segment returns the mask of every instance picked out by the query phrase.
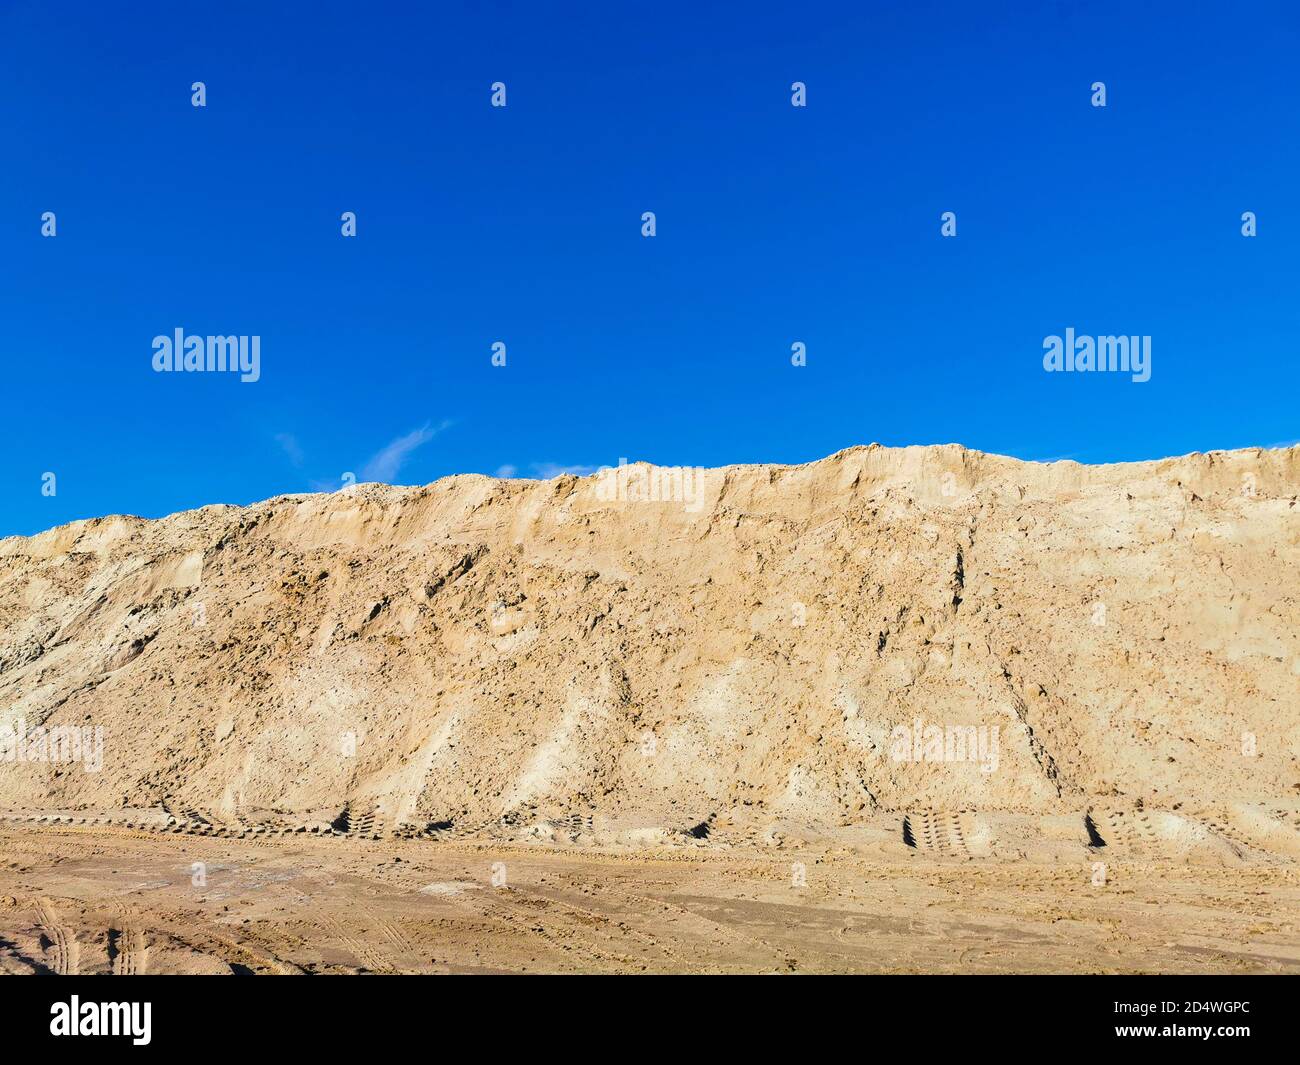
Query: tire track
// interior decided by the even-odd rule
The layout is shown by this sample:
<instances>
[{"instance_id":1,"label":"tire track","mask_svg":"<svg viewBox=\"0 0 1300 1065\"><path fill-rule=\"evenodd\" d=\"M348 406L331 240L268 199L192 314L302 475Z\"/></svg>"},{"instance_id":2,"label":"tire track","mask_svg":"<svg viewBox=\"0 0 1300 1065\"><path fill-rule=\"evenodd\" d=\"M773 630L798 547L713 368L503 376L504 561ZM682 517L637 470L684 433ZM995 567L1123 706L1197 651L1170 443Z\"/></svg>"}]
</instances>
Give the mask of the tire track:
<instances>
[{"instance_id":1,"label":"tire track","mask_svg":"<svg viewBox=\"0 0 1300 1065\"><path fill-rule=\"evenodd\" d=\"M118 922L120 927L108 929L108 953L113 974L125 976L143 975L147 971L148 957L148 948L146 936L140 929L132 924L127 914L123 911L119 911L121 918Z\"/></svg>"},{"instance_id":2,"label":"tire track","mask_svg":"<svg viewBox=\"0 0 1300 1065\"><path fill-rule=\"evenodd\" d=\"M536 902L540 902L545 910L556 904L545 896L527 896L534 904L530 909L528 902L503 897L519 889L493 889L492 894L476 893L476 897L452 896L450 900L454 904L471 910L476 917L486 917L503 925L513 932L542 939L558 953L576 956L580 965L584 962L597 961L623 969L634 968L642 964L639 959L605 950L593 943L573 926L548 928L546 920L557 915L537 912Z\"/></svg>"},{"instance_id":3,"label":"tire track","mask_svg":"<svg viewBox=\"0 0 1300 1065\"><path fill-rule=\"evenodd\" d=\"M58 975L77 975L80 971L80 947L75 936L59 923L56 912L48 899L44 897L37 899L34 907L42 933L42 944L51 954L51 970Z\"/></svg>"},{"instance_id":4,"label":"tire track","mask_svg":"<svg viewBox=\"0 0 1300 1065\"><path fill-rule=\"evenodd\" d=\"M741 931L734 926L716 919L680 903L671 901L670 897L648 896L619 886L616 890L625 900L658 910L662 913L672 912L694 924L707 940L718 939L740 949L747 948L771 955L775 964L783 963L790 957L787 950L763 939Z\"/></svg>"},{"instance_id":5,"label":"tire track","mask_svg":"<svg viewBox=\"0 0 1300 1065\"><path fill-rule=\"evenodd\" d=\"M362 941L348 932L341 923L319 906L314 906L311 911L314 922L322 928L341 944L364 968L372 972L388 975L396 974L398 970L383 953L373 950Z\"/></svg>"}]
</instances>

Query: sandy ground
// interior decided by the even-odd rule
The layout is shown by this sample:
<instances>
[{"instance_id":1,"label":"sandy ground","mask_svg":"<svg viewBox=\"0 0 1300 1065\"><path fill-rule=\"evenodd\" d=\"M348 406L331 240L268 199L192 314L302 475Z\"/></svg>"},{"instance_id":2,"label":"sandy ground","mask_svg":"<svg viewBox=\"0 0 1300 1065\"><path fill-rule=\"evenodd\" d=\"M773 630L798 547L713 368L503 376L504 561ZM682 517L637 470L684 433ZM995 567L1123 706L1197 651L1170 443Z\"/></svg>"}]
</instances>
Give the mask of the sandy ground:
<instances>
[{"instance_id":1,"label":"sandy ground","mask_svg":"<svg viewBox=\"0 0 1300 1065\"><path fill-rule=\"evenodd\" d=\"M521 844L302 836L260 839L216 839L93 826L13 825L0 828L0 973L446 973L545 972L965 973L1042 972L1300 973L1300 883L1291 864L1199 865L1176 859L1107 858L1084 846L1049 861L872 853L861 845L811 844L773 849L712 844L646 851Z\"/></svg>"}]
</instances>

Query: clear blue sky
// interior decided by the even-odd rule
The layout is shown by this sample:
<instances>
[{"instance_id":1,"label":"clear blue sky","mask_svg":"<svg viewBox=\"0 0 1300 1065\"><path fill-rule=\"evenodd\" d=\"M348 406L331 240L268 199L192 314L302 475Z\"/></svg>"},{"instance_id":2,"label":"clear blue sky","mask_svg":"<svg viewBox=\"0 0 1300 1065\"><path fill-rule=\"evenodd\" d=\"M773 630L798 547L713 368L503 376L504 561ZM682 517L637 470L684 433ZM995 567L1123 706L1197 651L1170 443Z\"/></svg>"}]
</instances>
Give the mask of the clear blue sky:
<instances>
[{"instance_id":1,"label":"clear blue sky","mask_svg":"<svg viewBox=\"0 0 1300 1065\"><path fill-rule=\"evenodd\" d=\"M513 466L521 476L642 459L670 465L808 461L853 444L951 443L1033 459L1128 460L1297 439L1300 224L1300 17L1294 4L1151 5L1127 3L899 4L103 4L0 0L0 298L7 425L0 469L0 534L29 533L77 518L124 512L149 515L337 485L345 470L405 483ZM261 336L262 380L153 372L151 338L175 330ZM1153 379L1044 373L1042 338L1065 331L1152 335ZM940 237L941 212L957 213L958 237ZM490 107L491 82L507 83L507 108ZM341 237L339 216L357 212L358 237ZM658 236L641 237L641 212L657 212ZM507 368L489 365L493 341L507 343ZM1091 83L1107 83L1107 108L1091 107ZM807 83L808 107L790 106L794 80ZM1257 212L1259 236L1240 236L1245 210ZM206 82L207 108L191 107L192 82ZM40 236L43 211L57 213L57 237ZM792 342L807 344L808 366L790 366ZM41 495L43 472L57 474L57 496Z\"/></svg>"}]
</instances>

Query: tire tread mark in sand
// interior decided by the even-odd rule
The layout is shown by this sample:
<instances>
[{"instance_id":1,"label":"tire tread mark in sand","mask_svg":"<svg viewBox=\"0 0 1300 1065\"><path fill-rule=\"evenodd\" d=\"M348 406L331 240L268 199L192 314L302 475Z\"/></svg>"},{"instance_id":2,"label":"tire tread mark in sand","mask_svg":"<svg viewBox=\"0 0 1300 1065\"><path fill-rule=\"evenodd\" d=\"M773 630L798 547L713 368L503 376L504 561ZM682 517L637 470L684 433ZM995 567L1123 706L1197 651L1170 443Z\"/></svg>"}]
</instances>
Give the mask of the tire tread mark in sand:
<instances>
[{"instance_id":1,"label":"tire tread mark in sand","mask_svg":"<svg viewBox=\"0 0 1300 1065\"><path fill-rule=\"evenodd\" d=\"M347 835L354 838L367 838L378 839L384 835L385 825L384 819L378 809L372 809L361 815L354 817L349 816Z\"/></svg>"},{"instance_id":2,"label":"tire tread mark in sand","mask_svg":"<svg viewBox=\"0 0 1300 1065\"><path fill-rule=\"evenodd\" d=\"M379 931L390 943L394 948L403 953L409 953L413 951L413 945L398 925L394 922L372 913L367 916L372 917Z\"/></svg>"},{"instance_id":3,"label":"tire tread mark in sand","mask_svg":"<svg viewBox=\"0 0 1300 1065\"><path fill-rule=\"evenodd\" d=\"M904 841L917 850L932 852L942 856L969 855L961 830L960 815L955 813L948 814L930 811L922 811L905 815L903 829Z\"/></svg>"},{"instance_id":4,"label":"tire tread mark in sand","mask_svg":"<svg viewBox=\"0 0 1300 1065\"><path fill-rule=\"evenodd\" d=\"M281 975L300 974L305 971L300 966L280 958L264 948L259 951L246 944L218 934L206 927L198 929L192 927L182 930L167 929L167 933L170 938L197 953L216 958L233 968L237 965L251 969L260 967L269 968ZM236 962L233 958L242 959Z\"/></svg>"},{"instance_id":5,"label":"tire tread mark in sand","mask_svg":"<svg viewBox=\"0 0 1300 1065\"><path fill-rule=\"evenodd\" d=\"M986 829L978 815L969 811L945 811L923 810L909 813L905 816L902 828L903 840L909 846L921 852L928 852L940 857L972 858L988 856L991 852ZM972 832L975 837L975 845L971 841Z\"/></svg>"},{"instance_id":6,"label":"tire tread mark in sand","mask_svg":"<svg viewBox=\"0 0 1300 1065\"><path fill-rule=\"evenodd\" d=\"M256 846L267 846L277 843L283 836L308 835L318 838L342 838L345 833L327 831L321 832L315 827L301 826L271 826L266 824L226 826L203 821L175 820L160 824L141 823L116 819L102 820L92 817L75 819L38 816L3 815L0 820L7 823L40 824L44 832L51 835L109 835L128 838L157 840L172 835L245 840ZM383 834L381 824L372 837L355 836L354 838L378 838Z\"/></svg>"},{"instance_id":7,"label":"tire tread mark in sand","mask_svg":"<svg viewBox=\"0 0 1300 1065\"><path fill-rule=\"evenodd\" d=\"M1108 847L1116 849L1128 849L1139 854L1145 853L1160 842L1158 835L1150 823L1149 815L1144 809L1101 806L1089 808L1085 816L1085 828L1090 821L1093 827L1089 837L1095 834L1105 841Z\"/></svg>"},{"instance_id":8,"label":"tire tread mark in sand","mask_svg":"<svg viewBox=\"0 0 1300 1065\"><path fill-rule=\"evenodd\" d=\"M519 889L492 889L491 894L477 894L474 899L464 896L453 896L450 901L461 906L474 908L476 916L485 916L504 925L512 931L539 937L559 952L624 967L638 965L637 959L606 951L587 941L572 927L552 933L534 910L503 896ZM538 897L549 906L552 900Z\"/></svg>"},{"instance_id":9,"label":"tire tread mark in sand","mask_svg":"<svg viewBox=\"0 0 1300 1065\"><path fill-rule=\"evenodd\" d=\"M146 937L132 919L131 914L123 907L119 906L115 908L116 924L108 929L108 954L113 975L126 976L142 975L147 971L148 951Z\"/></svg>"},{"instance_id":10,"label":"tire tread mark in sand","mask_svg":"<svg viewBox=\"0 0 1300 1065\"><path fill-rule=\"evenodd\" d=\"M125 976L143 975L147 968L147 948L143 934L135 928L109 929L109 950L113 974Z\"/></svg>"},{"instance_id":11,"label":"tire tread mark in sand","mask_svg":"<svg viewBox=\"0 0 1300 1065\"><path fill-rule=\"evenodd\" d=\"M720 933L734 945L770 953L782 963L788 958L788 951L762 939L740 931L731 925L717 920L688 906L673 901L668 897L656 897L630 891L620 885L617 890L620 895L628 900L665 911L672 910L694 922L703 922L707 927ZM593 885L604 890L608 887L603 881Z\"/></svg>"},{"instance_id":12,"label":"tire tread mark in sand","mask_svg":"<svg viewBox=\"0 0 1300 1065\"><path fill-rule=\"evenodd\" d=\"M412 942L406 935L398 924L368 908L354 906L349 909L366 920L370 926L377 930L384 939L395 949L401 953L411 953L414 949Z\"/></svg>"},{"instance_id":13,"label":"tire tread mark in sand","mask_svg":"<svg viewBox=\"0 0 1300 1065\"><path fill-rule=\"evenodd\" d=\"M651 933L633 927L624 920L583 908L536 890L532 894L547 901L552 905L562 907L583 918L589 924L597 923L609 927L651 949L659 952L672 961L685 962L683 957Z\"/></svg>"},{"instance_id":14,"label":"tire tread mark in sand","mask_svg":"<svg viewBox=\"0 0 1300 1065\"><path fill-rule=\"evenodd\" d=\"M367 970L378 973L392 974L398 971L383 954L370 949L360 940L348 933L341 924L321 907L317 906L313 908L313 919L332 936Z\"/></svg>"},{"instance_id":15,"label":"tire tread mark in sand","mask_svg":"<svg viewBox=\"0 0 1300 1065\"><path fill-rule=\"evenodd\" d=\"M187 922L178 928L169 920L160 920L155 916L153 925L168 939L198 954L215 958L234 969L236 965L250 969L269 969L280 975L303 974L305 970L293 963L279 957L254 939L251 944L222 935L203 922ZM135 964L138 973L144 973L147 967L147 943L140 929L143 922L140 914L125 904L120 903L113 908L121 930L131 930L140 933L136 944L127 944L129 949L137 951ZM110 934L119 929L110 929Z\"/></svg>"},{"instance_id":16,"label":"tire tread mark in sand","mask_svg":"<svg viewBox=\"0 0 1300 1065\"><path fill-rule=\"evenodd\" d=\"M36 914L43 934L43 939L49 943L52 956L52 969L58 975L75 975L79 973L80 950L75 936L59 923L52 905L47 898L41 897L35 903Z\"/></svg>"},{"instance_id":17,"label":"tire tread mark in sand","mask_svg":"<svg viewBox=\"0 0 1300 1065\"><path fill-rule=\"evenodd\" d=\"M1251 860L1275 864L1287 863L1287 855L1300 854L1300 833L1295 832L1300 823L1292 824L1289 818L1296 816L1284 810L1270 810L1265 814L1272 821L1250 826L1242 823L1241 815L1230 808L1216 808L1202 811L1196 817L1206 828L1222 837L1240 856L1250 856ZM1280 854L1265 843L1271 835L1275 843L1279 835L1285 842Z\"/></svg>"}]
</instances>

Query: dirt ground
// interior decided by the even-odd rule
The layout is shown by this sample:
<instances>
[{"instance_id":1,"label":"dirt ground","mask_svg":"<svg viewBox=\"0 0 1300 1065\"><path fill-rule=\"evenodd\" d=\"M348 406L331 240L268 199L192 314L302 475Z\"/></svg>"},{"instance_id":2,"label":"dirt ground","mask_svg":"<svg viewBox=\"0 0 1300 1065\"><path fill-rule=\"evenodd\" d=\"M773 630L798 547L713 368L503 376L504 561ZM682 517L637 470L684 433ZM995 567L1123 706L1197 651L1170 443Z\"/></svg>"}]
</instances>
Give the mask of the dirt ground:
<instances>
[{"instance_id":1,"label":"dirt ground","mask_svg":"<svg viewBox=\"0 0 1300 1065\"><path fill-rule=\"evenodd\" d=\"M941 973L1051 972L1300 973L1300 885L1291 864L1222 865L1173 859L1107 858L1087 847L1065 848L1050 859L942 856L862 845L861 841L726 846L702 840L694 847L619 850L534 843L339 838L308 835L254 839L205 838L100 826L0 825L0 973L219 973L223 974L576 972Z\"/></svg>"}]
</instances>

